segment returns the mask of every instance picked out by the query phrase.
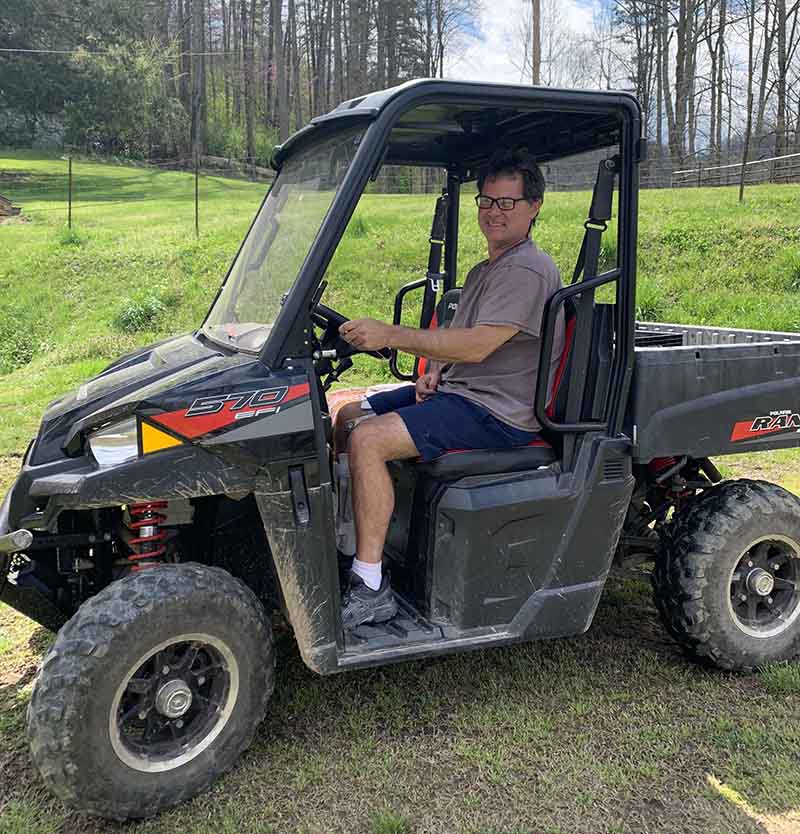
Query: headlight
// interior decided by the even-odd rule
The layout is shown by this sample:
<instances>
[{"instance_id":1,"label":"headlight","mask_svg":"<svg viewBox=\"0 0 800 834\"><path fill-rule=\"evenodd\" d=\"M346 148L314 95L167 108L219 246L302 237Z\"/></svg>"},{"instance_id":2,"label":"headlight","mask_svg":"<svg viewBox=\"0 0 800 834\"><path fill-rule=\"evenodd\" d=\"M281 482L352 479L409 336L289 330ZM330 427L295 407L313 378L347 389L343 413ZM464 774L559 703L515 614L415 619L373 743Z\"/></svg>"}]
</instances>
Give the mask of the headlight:
<instances>
[{"instance_id":1,"label":"headlight","mask_svg":"<svg viewBox=\"0 0 800 834\"><path fill-rule=\"evenodd\" d=\"M87 439L92 453L98 464L102 467L118 465L138 456L137 422L135 416L111 425L91 433Z\"/></svg>"}]
</instances>

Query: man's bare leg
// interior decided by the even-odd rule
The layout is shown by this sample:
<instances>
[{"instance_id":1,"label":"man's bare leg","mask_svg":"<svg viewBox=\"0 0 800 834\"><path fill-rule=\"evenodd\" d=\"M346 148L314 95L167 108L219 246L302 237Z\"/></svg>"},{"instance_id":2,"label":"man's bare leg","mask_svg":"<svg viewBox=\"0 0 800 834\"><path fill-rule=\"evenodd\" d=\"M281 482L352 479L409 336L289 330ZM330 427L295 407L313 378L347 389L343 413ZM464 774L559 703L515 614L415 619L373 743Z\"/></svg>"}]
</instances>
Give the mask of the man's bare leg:
<instances>
[{"instance_id":1,"label":"man's bare leg","mask_svg":"<svg viewBox=\"0 0 800 834\"><path fill-rule=\"evenodd\" d=\"M337 412L334 426L333 437L334 453L338 457L339 453L346 451L349 432L348 424L371 412L365 411L362 407L361 400L346 402Z\"/></svg>"},{"instance_id":2,"label":"man's bare leg","mask_svg":"<svg viewBox=\"0 0 800 834\"><path fill-rule=\"evenodd\" d=\"M386 463L390 460L418 457L419 453L401 417L394 413L388 413L367 420L357 426L350 437L349 447L351 474L353 488L358 560L372 564L380 564L386 536L394 505L394 489Z\"/></svg>"}]
</instances>

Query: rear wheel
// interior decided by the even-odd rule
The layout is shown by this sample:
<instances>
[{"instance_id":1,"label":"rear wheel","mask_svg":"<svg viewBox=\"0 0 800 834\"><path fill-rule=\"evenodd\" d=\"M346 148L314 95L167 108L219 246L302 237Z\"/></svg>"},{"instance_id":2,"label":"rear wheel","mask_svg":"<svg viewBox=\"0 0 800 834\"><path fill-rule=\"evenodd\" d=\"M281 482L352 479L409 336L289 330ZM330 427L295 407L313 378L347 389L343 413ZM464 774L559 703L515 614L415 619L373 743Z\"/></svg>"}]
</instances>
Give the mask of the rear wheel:
<instances>
[{"instance_id":1,"label":"rear wheel","mask_svg":"<svg viewBox=\"0 0 800 834\"><path fill-rule=\"evenodd\" d=\"M136 573L114 583L86 602L61 630L40 671L29 706L29 735L33 757L49 787L70 805L82 811L119 819L148 816L202 791L233 764L252 739L257 723L263 718L273 686L274 656L271 629L263 607L247 587L219 568L184 564L161 566Z\"/></svg>"},{"instance_id":2,"label":"rear wheel","mask_svg":"<svg viewBox=\"0 0 800 834\"><path fill-rule=\"evenodd\" d=\"M723 483L707 490L687 508L676 516L661 540L652 581L656 605L669 631L693 656L711 660L724 669L750 671L765 664L789 659L800 653L800 499L776 485L759 481L742 480Z\"/></svg>"}]
</instances>

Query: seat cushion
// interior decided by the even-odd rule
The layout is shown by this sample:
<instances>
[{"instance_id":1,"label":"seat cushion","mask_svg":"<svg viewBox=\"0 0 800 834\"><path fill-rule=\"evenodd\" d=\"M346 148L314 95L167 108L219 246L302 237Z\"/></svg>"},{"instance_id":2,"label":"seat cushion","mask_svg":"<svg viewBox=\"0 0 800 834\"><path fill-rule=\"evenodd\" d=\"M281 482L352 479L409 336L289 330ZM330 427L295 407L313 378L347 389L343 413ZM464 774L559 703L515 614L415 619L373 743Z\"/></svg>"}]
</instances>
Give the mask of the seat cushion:
<instances>
[{"instance_id":1,"label":"seat cushion","mask_svg":"<svg viewBox=\"0 0 800 834\"><path fill-rule=\"evenodd\" d=\"M440 480L453 480L474 475L487 475L529 470L549 465L557 459L556 451L544 440L537 440L527 446L499 449L467 450L452 450L430 461L414 463L418 473Z\"/></svg>"}]
</instances>

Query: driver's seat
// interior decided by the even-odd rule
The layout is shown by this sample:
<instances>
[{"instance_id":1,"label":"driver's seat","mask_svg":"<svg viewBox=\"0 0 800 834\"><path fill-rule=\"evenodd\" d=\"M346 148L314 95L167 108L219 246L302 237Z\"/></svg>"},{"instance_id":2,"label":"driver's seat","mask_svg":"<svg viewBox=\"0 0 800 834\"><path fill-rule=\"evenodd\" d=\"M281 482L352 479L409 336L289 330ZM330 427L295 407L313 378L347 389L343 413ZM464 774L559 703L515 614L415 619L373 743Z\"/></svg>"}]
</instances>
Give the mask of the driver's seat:
<instances>
[{"instance_id":1,"label":"driver's seat","mask_svg":"<svg viewBox=\"0 0 800 834\"><path fill-rule=\"evenodd\" d=\"M418 474L433 478L438 481L451 481L474 475L487 475L530 470L548 466L558 460L558 452L544 439L537 439L525 446L497 449L464 450L458 449L449 450L430 461L412 462ZM571 304L566 307L565 344L554 375L551 395L547 410L549 417L563 408L570 367L570 352L574 337L576 320L575 309ZM453 289L444 294L438 306L430 327L449 326L458 304L461 289ZM420 360L419 372L424 373L424 360Z\"/></svg>"}]
</instances>

